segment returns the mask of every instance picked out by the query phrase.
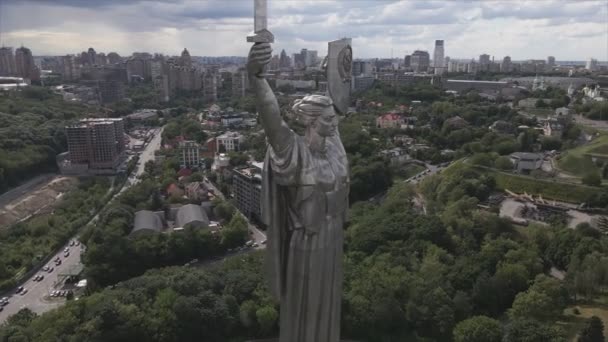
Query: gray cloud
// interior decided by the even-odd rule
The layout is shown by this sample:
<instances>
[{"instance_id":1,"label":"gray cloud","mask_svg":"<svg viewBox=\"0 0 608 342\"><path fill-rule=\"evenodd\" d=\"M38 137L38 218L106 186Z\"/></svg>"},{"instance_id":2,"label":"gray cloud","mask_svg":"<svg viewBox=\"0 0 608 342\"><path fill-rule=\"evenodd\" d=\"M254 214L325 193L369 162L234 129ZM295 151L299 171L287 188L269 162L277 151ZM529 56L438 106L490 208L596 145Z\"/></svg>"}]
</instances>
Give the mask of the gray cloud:
<instances>
[{"instance_id":1,"label":"gray cloud","mask_svg":"<svg viewBox=\"0 0 608 342\"><path fill-rule=\"evenodd\" d=\"M355 38L353 43L361 57L388 56L393 50L396 56L418 48L431 50L434 39L446 39L446 55L470 58L484 52L497 55L510 55L516 58L539 58L551 54L559 58L582 59L594 55L601 59L608 59L608 33L606 27L608 11L605 1L565 1L561 0L509 1L465 1L329 0L269 0L270 28L277 38L276 51L285 48L291 53L304 47L324 50L328 41L346 36ZM32 48L34 53L55 54L74 53L94 45L98 51L116 50L123 54L145 50L177 54L185 46L195 55L245 55L248 47L243 38L253 27L252 0L104 0L1 0L3 5L0 21L3 43L16 45L22 42ZM565 50L563 46L577 47Z\"/></svg>"}]
</instances>

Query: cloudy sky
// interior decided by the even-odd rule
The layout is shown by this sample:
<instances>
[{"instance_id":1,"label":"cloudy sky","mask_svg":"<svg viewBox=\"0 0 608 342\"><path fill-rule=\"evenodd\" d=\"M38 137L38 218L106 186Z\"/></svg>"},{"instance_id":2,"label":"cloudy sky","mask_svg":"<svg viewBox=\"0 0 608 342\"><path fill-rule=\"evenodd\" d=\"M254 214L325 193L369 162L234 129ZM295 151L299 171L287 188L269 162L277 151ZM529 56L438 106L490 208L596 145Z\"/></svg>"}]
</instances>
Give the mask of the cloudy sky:
<instances>
[{"instance_id":1,"label":"cloudy sky","mask_svg":"<svg viewBox=\"0 0 608 342\"><path fill-rule=\"evenodd\" d=\"M499 59L508 54L515 60L528 59L543 59L552 54L558 60L585 60L592 56L602 61L608 60L608 0L591 1L577 0L484 1L480 0L429 1L353 0L269 0L269 28L275 35L275 52L285 49L290 54L302 48L317 49L322 56L326 53L328 41L345 37L352 37L355 57L400 57L417 49L432 51L435 39L445 39L445 55L455 58L472 58L487 53ZM253 0L4 0L0 0L0 42L7 46L29 46L35 55L56 55L81 52L92 46L99 52L115 51L122 55L128 55L134 51L158 52L175 56L186 46L192 55L207 56L246 55L249 47L244 38L253 28Z\"/></svg>"}]
</instances>

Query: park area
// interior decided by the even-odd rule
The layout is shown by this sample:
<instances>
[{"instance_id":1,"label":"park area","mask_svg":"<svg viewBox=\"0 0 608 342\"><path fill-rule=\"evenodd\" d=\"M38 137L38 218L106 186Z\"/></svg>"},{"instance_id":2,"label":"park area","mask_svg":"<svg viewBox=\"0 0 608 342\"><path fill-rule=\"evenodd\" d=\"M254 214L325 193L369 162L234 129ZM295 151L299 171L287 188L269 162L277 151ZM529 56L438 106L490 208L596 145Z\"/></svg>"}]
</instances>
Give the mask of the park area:
<instances>
[{"instance_id":1,"label":"park area","mask_svg":"<svg viewBox=\"0 0 608 342\"><path fill-rule=\"evenodd\" d=\"M604 161L608 159L608 135L600 135L590 143L564 152L560 159L558 161L558 167L563 171L578 177L582 177L591 172L601 173L601 169L593 160L594 157Z\"/></svg>"}]
</instances>

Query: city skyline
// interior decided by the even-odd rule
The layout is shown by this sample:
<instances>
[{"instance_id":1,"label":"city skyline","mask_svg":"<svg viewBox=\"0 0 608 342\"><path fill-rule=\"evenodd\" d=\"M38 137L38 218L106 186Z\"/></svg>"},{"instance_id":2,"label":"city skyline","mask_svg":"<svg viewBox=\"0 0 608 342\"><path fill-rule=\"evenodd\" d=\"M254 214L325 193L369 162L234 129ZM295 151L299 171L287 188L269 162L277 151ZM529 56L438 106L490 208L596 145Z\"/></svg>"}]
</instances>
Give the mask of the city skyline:
<instances>
[{"instance_id":1,"label":"city skyline","mask_svg":"<svg viewBox=\"0 0 608 342\"><path fill-rule=\"evenodd\" d=\"M303 48L318 50L320 56L325 55L328 41L344 36L353 37L353 47L358 50L357 58L390 57L400 58L418 49L432 53L435 40L445 40L445 57L468 59L475 58L484 53L499 59L509 55L513 60L544 59L550 55L561 61L584 61L592 57L601 61L608 61L608 29L605 24L608 13L608 3L601 1L585 1L573 2L551 1L518 2L510 1L475 2L467 1L450 2L442 1L275 1L269 0L269 27L276 36L275 55L283 49L289 52L296 52ZM156 52L173 55L187 46L193 56L246 56L249 45L243 39L253 29L252 2L248 0L234 0L227 7L226 2L177 0L171 1L102 1L94 3L75 0L59 0L51 4L43 1L17 1L9 0L2 3L0 10L0 44L16 48L22 45L29 47L36 56L75 54L92 46L98 51L115 51L122 55L129 55L135 51Z\"/></svg>"}]
</instances>

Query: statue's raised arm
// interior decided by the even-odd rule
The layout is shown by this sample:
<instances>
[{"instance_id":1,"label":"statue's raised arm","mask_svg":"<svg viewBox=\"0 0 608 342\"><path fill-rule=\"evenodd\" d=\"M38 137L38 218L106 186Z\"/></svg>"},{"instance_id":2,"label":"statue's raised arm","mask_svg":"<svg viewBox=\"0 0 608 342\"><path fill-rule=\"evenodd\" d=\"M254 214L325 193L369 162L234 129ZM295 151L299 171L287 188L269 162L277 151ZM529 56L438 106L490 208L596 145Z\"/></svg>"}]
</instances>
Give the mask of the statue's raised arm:
<instances>
[{"instance_id":1,"label":"statue's raised arm","mask_svg":"<svg viewBox=\"0 0 608 342\"><path fill-rule=\"evenodd\" d=\"M251 49L248 58L248 68L250 84L256 96L256 106L269 143L275 151L282 151L290 142L293 137L293 133L282 119L280 113L280 109L276 98L272 90L263 75L264 66L269 63L272 56L272 50L269 43L255 43Z\"/></svg>"}]
</instances>

